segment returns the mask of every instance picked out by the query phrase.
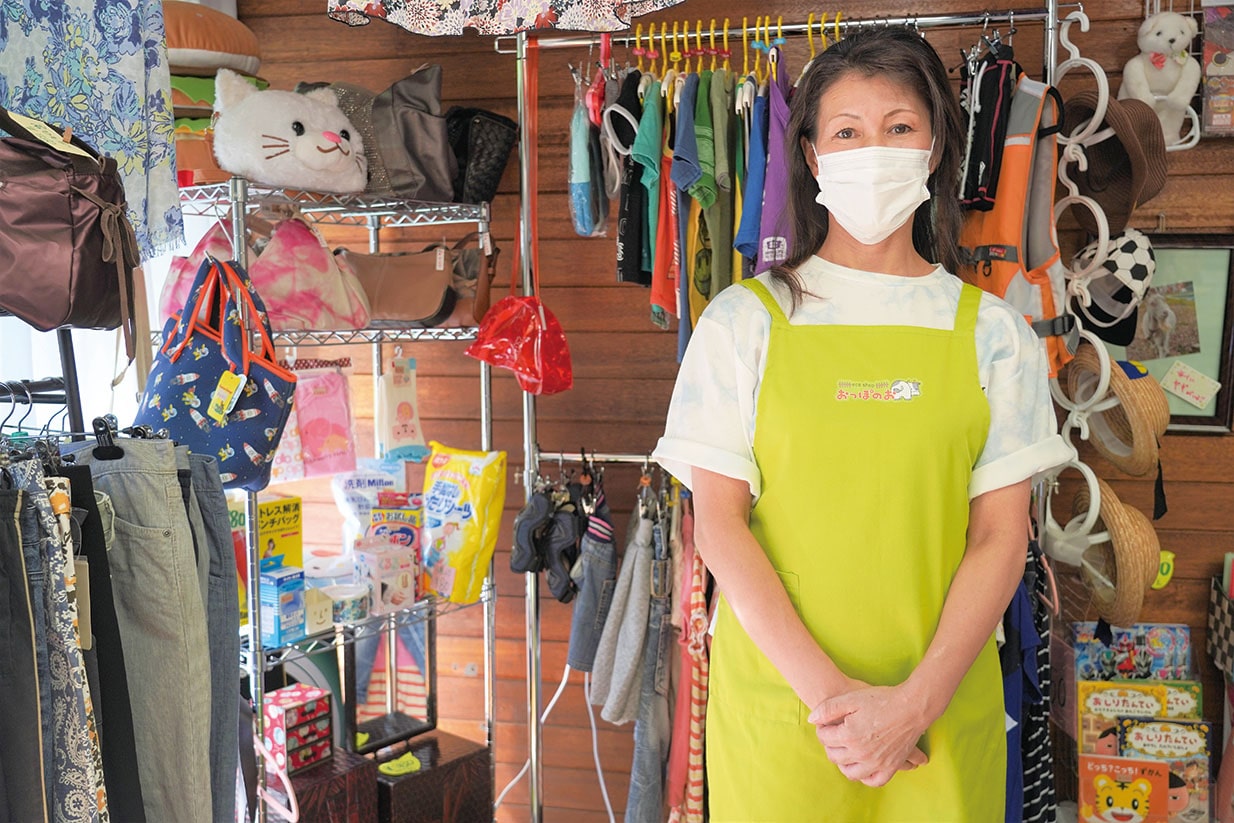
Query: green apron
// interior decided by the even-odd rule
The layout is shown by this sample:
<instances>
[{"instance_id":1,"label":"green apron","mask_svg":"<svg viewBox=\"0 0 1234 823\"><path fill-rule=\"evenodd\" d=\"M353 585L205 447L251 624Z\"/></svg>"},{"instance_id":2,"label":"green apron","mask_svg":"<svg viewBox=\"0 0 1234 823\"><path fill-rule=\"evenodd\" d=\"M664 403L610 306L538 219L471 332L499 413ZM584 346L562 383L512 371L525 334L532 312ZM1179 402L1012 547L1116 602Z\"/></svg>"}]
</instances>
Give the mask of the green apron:
<instances>
[{"instance_id":1,"label":"green apron","mask_svg":"<svg viewBox=\"0 0 1234 823\"><path fill-rule=\"evenodd\" d=\"M968 483L989 431L989 408L979 382L974 335L980 290L963 285L953 331L899 326L792 325L762 282L745 280L773 317L766 366L760 385L753 450L762 478L762 493L752 511L750 529L772 562L802 620L822 648L845 674L874 685L895 685L905 680L923 657L935 633L948 590L965 551L969 510ZM875 789L847 779L831 764L808 719L809 710L745 632L722 597L714 633L705 747L712 821L824 821L828 823L992 823L1003 820L1006 773L1004 706L996 645L992 635L942 716L929 728L921 744L931 762L913 771L898 773L887 786Z\"/></svg>"}]
</instances>

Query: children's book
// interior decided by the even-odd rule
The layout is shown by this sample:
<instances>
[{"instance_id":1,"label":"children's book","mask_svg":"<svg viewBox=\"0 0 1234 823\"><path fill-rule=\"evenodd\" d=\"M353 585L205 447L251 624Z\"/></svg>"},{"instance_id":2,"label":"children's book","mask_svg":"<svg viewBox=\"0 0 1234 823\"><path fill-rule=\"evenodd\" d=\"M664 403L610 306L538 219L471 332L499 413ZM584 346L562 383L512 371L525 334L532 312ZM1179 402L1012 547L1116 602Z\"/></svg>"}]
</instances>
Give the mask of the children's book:
<instances>
[{"instance_id":1,"label":"children's book","mask_svg":"<svg viewBox=\"0 0 1234 823\"><path fill-rule=\"evenodd\" d=\"M1169 770L1167 765L1158 761L1083 754L1079 758L1079 777L1078 802L1080 823L1168 823Z\"/></svg>"},{"instance_id":2,"label":"children's book","mask_svg":"<svg viewBox=\"0 0 1234 823\"><path fill-rule=\"evenodd\" d=\"M1202 684L1198 681L1164 681L1167 692L1167 700L1165 717L1171 719L1201 719L1203 706L1202 695Z\"/></svg>"},{"instance_id":3,"label":"children's book","mask_svg":"<svg viewBox=\"0 0 1234 823\"><path fill-rule=\"evenodd\" d=\"M1121 753L1118 748L1117 721L1122 717L1160 718L1165 716L1167 701L1167 688L1161 683L1082 681L1077 684L1077 740L1080 754L1095 754L1116 755Z\"/></svg>"},{"instance_id":4,"label":"children's book","mask_svg":"<svg viewBox=\"0 0 1234 823\"><path fill-rule=\"evenodd\" d=\"M1211 724L1203 721L1166 719L1120 718L1118 728L1120 754L1126 757L1157 760L1166 764L1172 773L1168 823L1206 823L1209 819L1210 793L1210 760L1212 732Z\"/></svg>"},{"instance_id":5,"label":"children's book","mask_svg":"<svg viewBox=\"0 0 1234 823\"><path fill-rule=\"evenodd\" d=\"M1184 624L1135 624L1128 628L1112 627L1112 641L1108 646L1096 637L1096 622L1076 622L1071 625L1077 679L1086 680L1134 679L1141 680L1184 680L1192 678L1190 628Z\"/></svg>"}]
</instances>

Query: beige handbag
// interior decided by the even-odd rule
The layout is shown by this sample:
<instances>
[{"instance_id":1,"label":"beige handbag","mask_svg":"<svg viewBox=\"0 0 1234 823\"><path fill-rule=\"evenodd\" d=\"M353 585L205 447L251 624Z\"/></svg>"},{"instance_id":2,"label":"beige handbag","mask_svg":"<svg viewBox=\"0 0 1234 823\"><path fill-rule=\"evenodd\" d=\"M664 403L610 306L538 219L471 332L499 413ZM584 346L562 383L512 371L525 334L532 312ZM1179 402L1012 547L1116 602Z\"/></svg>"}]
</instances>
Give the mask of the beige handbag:
<instances>
[{"instance_id":1,"label":"beige handbag","mask_svg":"<svg viewBox=\"0 0 1234 823\"><path fill-rule=\"evenodd\" d=\"M452 245L441 242L433 243L416 252L364 254L343 248L335 250L336 258L355 273L369 299L372 325L376 327L405 326L431 327L441 325L455 313L456 304L472 302L471 316L481 315L487 307L488 287L497 253L496 249L486 258L476 245L479 234L472 232ZM469 325L470 316L461 320Z\"/></svg>"}]
</instances>

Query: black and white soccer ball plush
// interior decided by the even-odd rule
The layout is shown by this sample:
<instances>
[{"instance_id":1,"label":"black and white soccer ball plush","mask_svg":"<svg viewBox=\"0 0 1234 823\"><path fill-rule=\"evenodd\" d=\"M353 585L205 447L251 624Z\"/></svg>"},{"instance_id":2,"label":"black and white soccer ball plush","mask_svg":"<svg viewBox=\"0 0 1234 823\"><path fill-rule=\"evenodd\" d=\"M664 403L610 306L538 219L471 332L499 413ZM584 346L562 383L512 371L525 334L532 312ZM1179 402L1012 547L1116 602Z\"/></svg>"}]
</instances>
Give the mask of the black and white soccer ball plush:
<instances>
[{"instance_id":1,"label":"black and white soccer ball plush","mask_svg":"<svg viewBox=\"0 0 1234 823\"><path fill-rule=\"evenodd\" d=\"M1148 237L1136 229L1129 228L1120 234L1110 238L1107 247L1107 254L1102 266L1112 275L1124 285L1141 284L1136 290L1141 294L1146 289L1155 271L1155 255ZM1074 270L1079 270L1087 267L1097 254L1098 244L1096 240L1083 248L1075 257L1073 263ZM1103 276L1098 272L1093 277Z\"/></svg>"}]
</instances>

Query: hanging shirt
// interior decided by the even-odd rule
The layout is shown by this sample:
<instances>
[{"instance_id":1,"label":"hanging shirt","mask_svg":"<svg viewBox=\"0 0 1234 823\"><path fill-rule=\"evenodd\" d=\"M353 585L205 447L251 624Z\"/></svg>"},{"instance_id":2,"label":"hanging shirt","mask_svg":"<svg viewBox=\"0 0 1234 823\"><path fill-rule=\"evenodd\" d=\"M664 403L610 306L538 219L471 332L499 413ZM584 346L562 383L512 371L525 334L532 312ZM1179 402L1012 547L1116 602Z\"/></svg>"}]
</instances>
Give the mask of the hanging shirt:
<instances>
[{"instance_id":1,"label":"hanging shirt","mask_svg":"<svg viewBox=\"0 0 1234 823\"><path fill-rule=\"evenodd\" d=\"M677 190L671 179L671 169L673 161L674 118L666 110L662 132L659 184L659 205L655 229L656 235L655 256L652 279L651 296L653 307L675 316L680 316L678 301L679 234L677 230Z\"/></svg>"},{"instance_id":2,"label":"hanging shirt","mask_svg":"<svg viewBox=\"0 0 1234 823\"><path fill-rule=\"evenodd\" d=\"M642 106L637 95L642 73L635 70L627 73L616 101L604 111L605 129L614 152L620 157L621 181L619 192L619 214L617 226L617 281L650 285L651 279L650 270L644 275L642 263L643 236L645 229L647 205L647 192L641 181L643 167L630 156L637 133L637 125L642 115Z\"/></svg>"},{"instance_id":3,"label":"hanging shirt","mask_svg":"<svg viewBox=\"0 0 1234 823\"><path fill-rule=\"evenodd\" d=\"M709 294L712 298L732 282L734 211L732 156L733 126L732 116L733 90L728 72L721 68L714 72L710 87L717 194L716 202L707 212L713 263Z\"/></svg>"},{"instance_id":4,"label":"hanging shirt","mask_svg":"<svg viewBox=\"0 0 1234 823\"><path fill-rule=\"evenodd\" d=\"M642 268L649 273L654 272L654 266L660 203L660 170L663 154L663 103L660 95L661 83L654 78L647 89L643 100L642 113L632 151L632 158L641 168L640 180L646 191L646 210L644 214L644 228L641 261Z\"/></svg>"},{"instance_id":5,"label":"hanging shirt","mask_svg":"<svg viewBox=\"0 0 1234 823\"><path fill-rule=\"evenodd\" d=\"M754 100L750 113L749 145L745 183L742 200L742 215L736 235L734 246L745 257L752 259L758 257L759 237L763 207L763 193L767 159L768 119L768 97L759 93Z\"/></svg>"},{"instance_id":6,"label":"hanging shirt","mask_svg":"<svg viewBox=\"0 0 1234 823\"><path fill-rule=\"evenodd\" d=\"M585 106L576 102L570 124L570 150L569 183L570 209L574 230L579 236L590 237L596 232L596 216L592 202L592 166L589 147L591 126Z\"/></svg>"},{"instance_id":7,"label":"hanging shirt","mask_svg":"<svg viewBox=\"0 0 1234 823\"><path fill-rule=\"evenodd\" d=\"M746 144L746 131L739 118L734 114L732 122L733 148L731 155L733 166L732 188L734 203L732 226L734 230L734 237L744 215L744 199L743 194L746 176L745 160ZM731 256L731 282L735 283L743 279L746 258L737 251L734 243L734 252ZM734 88L734 99L736 93Z\"/></svg>"},{"instance_id":8,"label":"hanging shirt","mask_svg":"<svg viewBox=\"0 0 1234 823\"><path fill-rule=\"evenodd\" d=\"M702 174L698 159L697 139L694 128L694 114L699 82L699 76L690 73L685 79L676 113L674 132L675 143L671 178L677 189L677 212L679 261L678 280L680 318L684 321L679 324L679 358L683 355L691 333L690 310L690 281L693 276L695 262L690 253L691 226L697 232L697 216L691 221L691 204L695 202L687 190L698 181Z\"/></svg>"},{"instance_id":9,"label":"hanging shirt","mask_svg":"<svg viewBox=\"0 0 1234 823\"><path fill-rule=\"evenodd\" d=\"M712 72L705 70L700 72L695 104L694 130L701 174L698 181L688 189L694 201L691 205L689 231L687 246L692 268L692 277L690 283L690 308L692 321L696 323L711 296L711 286L714 263L711 239L712 233L710 214L717 200L715 173L715 154L710 95Z\"/></svg>"},{"instance_id":10,"label":"hanging shirt","mask_svg":"<svg viewBox=\"0 0 1234 823\"><path fill-rule=\"evenodd\" d=\"M698 80L694 102L694 116L693 129L700 173L699 178L689 187L690 195L698 200L703 209L707 209L714 203L716 196L714 131L713 127L710 91L713 72L705 70L697 75Z\"/></svg>"},{"instance_id":11,"label":"hanging shirt","mask_svg":"<svg viewBox=\"0 0 1234 823\"><path fill-rule=\"evenodd\" d=\"M761 493L761 477L752 453L759 381L766 361L772 319L757 297L746 288L733 288L715 298L697 325L672 397L665 434L656 448L655 459L690 489L693 465L747 481L756 500ZM975 328L979 379L990 406L990 430L982 453L973 470L969 498L1023 480L1071 459L1069 447L1058 434L1048 387L1044 348L1020 314L1007 303L983 292ZM798 269L808 294L790 318L791 324L903 325L946 330L953 326L962 282L941 268L923 277L901 277L848 269L813 256ZM792 306L787 291L766 274L759 276L787 314Z\"/></svg>"},{"instance_id":12,"label":"hanging shirt","mask_svg":"<svg viewBox=\"0 0 1234 823\"><path fill-rule=\"evenodd\" d=\"M776 76L769 85L769 113L768 156L763 191L763 202L758 253L754 268L755 273L761 273L781 263L787 258L791 240L787 214L788 170L785 141L790 113L789 104L790 86L788 66L781 51Z\"/></svg>"}]
</instances>

